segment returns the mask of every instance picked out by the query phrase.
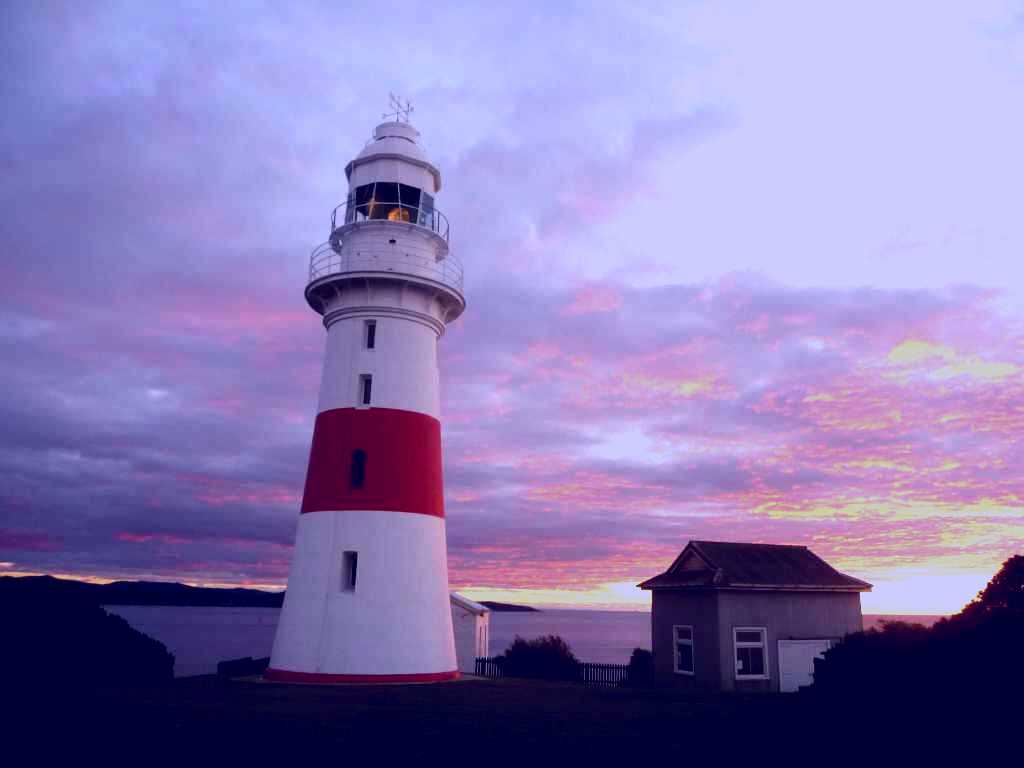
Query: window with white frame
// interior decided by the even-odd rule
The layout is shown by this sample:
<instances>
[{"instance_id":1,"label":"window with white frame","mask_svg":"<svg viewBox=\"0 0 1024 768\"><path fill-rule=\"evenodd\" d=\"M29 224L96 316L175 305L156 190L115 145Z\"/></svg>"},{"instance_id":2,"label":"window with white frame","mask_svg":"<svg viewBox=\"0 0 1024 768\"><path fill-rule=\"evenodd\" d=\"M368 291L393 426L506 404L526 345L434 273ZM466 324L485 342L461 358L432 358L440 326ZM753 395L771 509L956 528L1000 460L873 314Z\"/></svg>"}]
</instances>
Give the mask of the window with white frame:
<instances>
[{"instance_id":1,"label":"window with white frame","mask_svg":"<svg viewBox=\"0 0 1024 768\"><path fill-rule=\"evenodd\" d=\"M766 628L760 627L734 627L735 673L737 679L765 679L769 678L767 657Z\"/></svg>"},{"instance_id":2,"label":"window with white frame","mask_svg":"<svg viewBox=\"0 0 1024 768\"><path fill-rule=\"evenodd\" d=\"M694 675L693 627L688 625L673 625L674 671L679 674Z\"/></svg>"}]
</instances>

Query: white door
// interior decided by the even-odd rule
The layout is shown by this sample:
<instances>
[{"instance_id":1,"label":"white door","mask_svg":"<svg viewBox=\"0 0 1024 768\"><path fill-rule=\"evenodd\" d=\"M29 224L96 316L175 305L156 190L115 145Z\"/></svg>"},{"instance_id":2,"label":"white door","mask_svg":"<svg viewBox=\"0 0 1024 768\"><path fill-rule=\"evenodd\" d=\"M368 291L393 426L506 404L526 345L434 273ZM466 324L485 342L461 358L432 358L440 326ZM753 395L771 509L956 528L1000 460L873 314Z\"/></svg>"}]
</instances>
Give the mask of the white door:
<instances>
[{"instance_id":1,"label":"white door","mask_svg":"<svg viewBox=\"0 0 1024 768\"><path fill-rule=\"evenodd\" d=\"M780 691L785 692L796 692L799 687L809 685L813 682L814 658L819 657L835 642L829 639L813 639L809 640L778 640L778 656L780 675Z\"/></svg>"}]
</instances>

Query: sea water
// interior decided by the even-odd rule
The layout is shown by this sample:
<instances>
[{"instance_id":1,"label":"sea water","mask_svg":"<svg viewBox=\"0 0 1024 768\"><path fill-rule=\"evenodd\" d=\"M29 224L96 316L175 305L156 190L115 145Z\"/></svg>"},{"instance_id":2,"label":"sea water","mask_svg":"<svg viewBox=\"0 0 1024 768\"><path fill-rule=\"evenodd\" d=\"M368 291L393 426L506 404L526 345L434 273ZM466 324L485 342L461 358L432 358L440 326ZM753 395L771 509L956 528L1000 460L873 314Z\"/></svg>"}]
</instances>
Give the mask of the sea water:
<instances>
[{"instance_id":1,"label":"sea water","mask_svg":"<svg viewBox=\"0 0 1024 768\"><path fill-rule=\"evenodd\" d=\"M249 656L256 658L270 656L280 608L189 607L147 606L106 606L107 610L126 619L133 627L162 642L175 657L175 676L185 676L215 673L218 661ZM493 656L504 651L517 635L528 639L544 635L557 635L562 637L581 661L626 664L634 648L650 649L650 613L645 611L619 611L564 609L546 609L538 612L492 612L490 622L490 651ZM872 626L882 619L895 617L865 616L865 626ZM937 617L899 617L930 624Z\"/></svg>"}]
</instances>

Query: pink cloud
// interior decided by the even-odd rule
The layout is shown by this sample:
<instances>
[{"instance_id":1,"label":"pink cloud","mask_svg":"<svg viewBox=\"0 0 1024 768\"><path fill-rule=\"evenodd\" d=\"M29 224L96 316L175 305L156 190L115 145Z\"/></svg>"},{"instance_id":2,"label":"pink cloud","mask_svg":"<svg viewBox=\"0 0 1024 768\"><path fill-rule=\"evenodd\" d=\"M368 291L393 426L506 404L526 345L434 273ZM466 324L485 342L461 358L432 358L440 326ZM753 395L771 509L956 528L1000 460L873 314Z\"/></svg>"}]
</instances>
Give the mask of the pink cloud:
<instances>
[{"instance_id":1,"label":"pink cloud","mask_svg":"<svg viewBox=\"0 0 1024 768\"><path fill-rule=\"evenodd\" d=\"M622 307L622 296L613 286L602 284L593 284L585 286L576 292L571 303L562 310L563 315L571 316L584 315L596 313L612 312Z\"/></svg>"}]
</instances>

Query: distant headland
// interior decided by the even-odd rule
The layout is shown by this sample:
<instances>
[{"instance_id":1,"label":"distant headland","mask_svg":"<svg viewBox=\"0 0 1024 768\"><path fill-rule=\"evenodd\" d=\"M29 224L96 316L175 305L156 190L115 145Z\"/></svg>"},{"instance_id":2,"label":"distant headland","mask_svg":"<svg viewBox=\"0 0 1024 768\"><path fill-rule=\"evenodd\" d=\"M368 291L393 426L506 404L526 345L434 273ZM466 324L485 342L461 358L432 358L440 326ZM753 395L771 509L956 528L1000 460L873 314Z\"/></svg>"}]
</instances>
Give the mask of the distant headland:
<instances>
[{"instance_id":1,"label":"distant headland","mask_svg":"<svg viewBox=\"0 0 1024 768\"><path fill-rule=\"evenodd\" d=\"M137 605L199 607L281 607L285 592L240 588L218 588L196 587L174 582L118 581L105 584L98 584L44 575L45 576L0 577L0 593L8 583L18 582L20 588L38 592L40 597L57 596L75 597L102 605ZM480 601L494 612L530 612L539 610L531 607L490 601Z\"/></svg>"},{"instance_id":2,"label":"distant headland","mask_svg":"<svg viewBox=\"0 0 1024 768\"><path fill-rule=\"evenodd\" d=\"M40 597L59 596L75 597L103 605L137 605L215 607L281 607L285 593L241 588L204 588L169 582L119 581L103 584L97 584L68 579L60 579L50 576L29 576L25 577L0 577L0 591L9 583L17 582L21 588L39 592Z\"/></svg>"}]
</instances>

